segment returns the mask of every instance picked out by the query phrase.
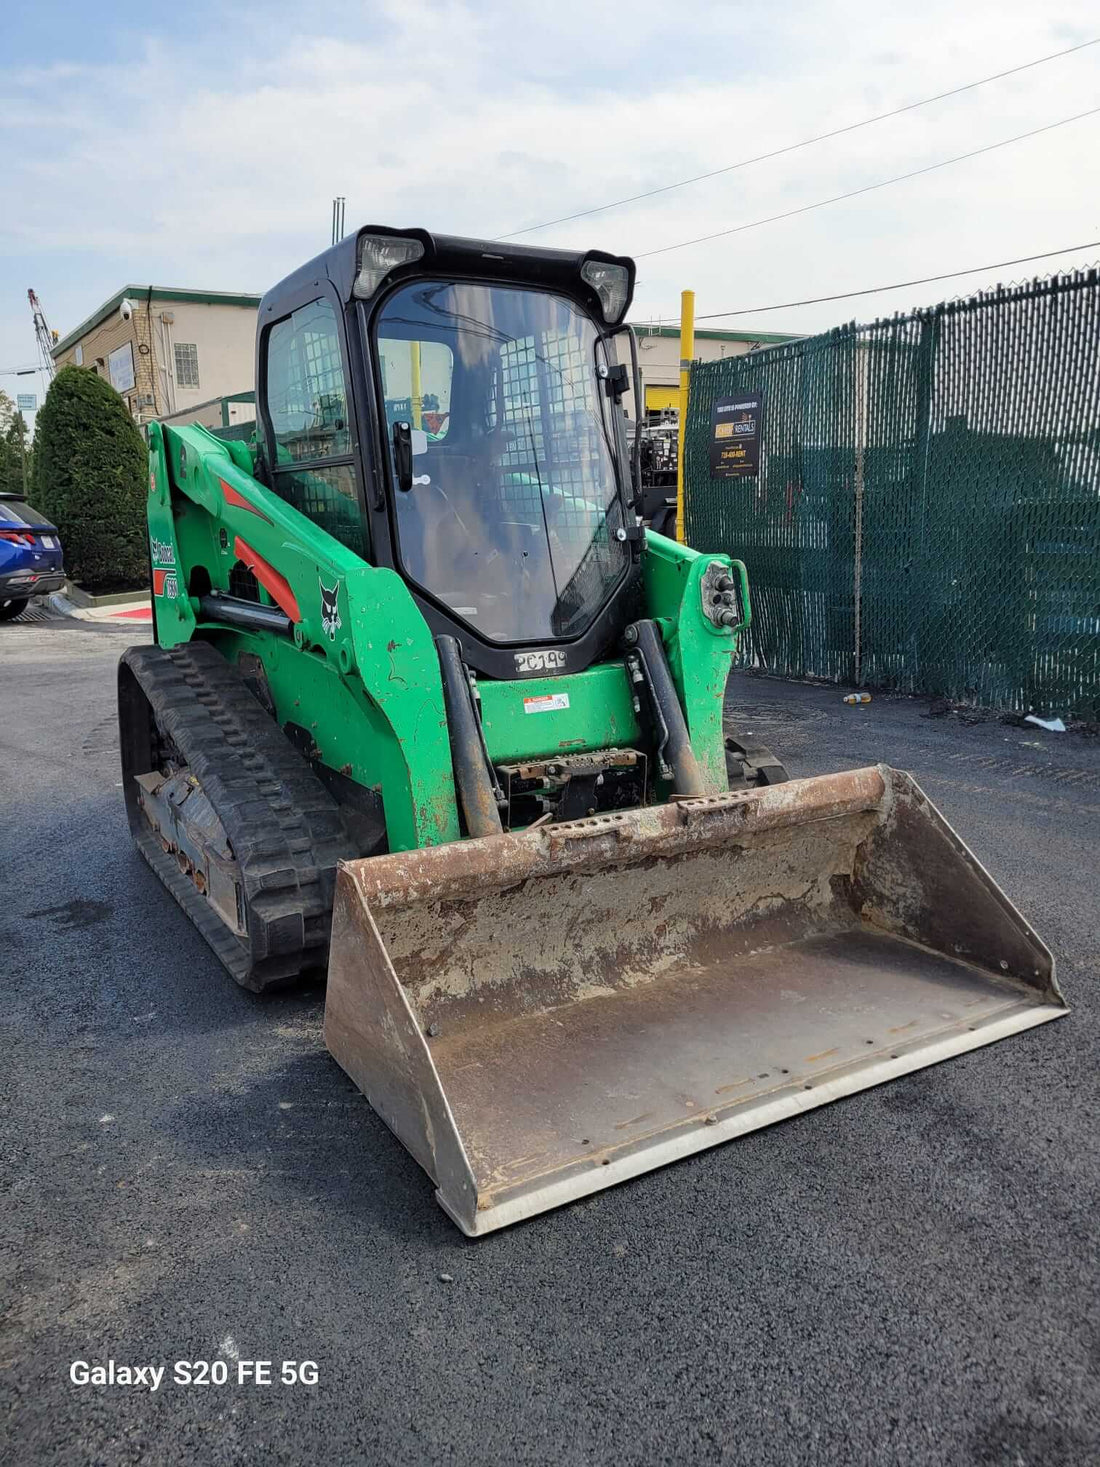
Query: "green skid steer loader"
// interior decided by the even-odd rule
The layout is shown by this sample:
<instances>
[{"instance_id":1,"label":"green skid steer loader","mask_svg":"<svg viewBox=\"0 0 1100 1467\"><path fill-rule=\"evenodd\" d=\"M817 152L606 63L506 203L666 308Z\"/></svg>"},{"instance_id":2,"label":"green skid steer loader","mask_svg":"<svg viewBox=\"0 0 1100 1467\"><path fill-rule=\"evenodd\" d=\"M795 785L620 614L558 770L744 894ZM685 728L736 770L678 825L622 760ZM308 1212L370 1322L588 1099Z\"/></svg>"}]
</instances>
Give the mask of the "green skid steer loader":
<instances>
[{"instance_id":1,"label":"green skid steer loader","mask_svg":"<svg viewBox=\"0 0 1100 1467\"><path fill-rule=\"evenodd\" d=\"M629 260L370 227L344 240L270 290L258 313L256 441L226 441L198 426L150 428L149 530L156 645L129 649L118 671L121 744L127 816L141 852L238 982L256 992L327 966L326 1045L435 1183L439 1202L465 1233L477 1236L750 1130L1048 1020L1064 1012L1049 951L909 777L883 766L791 781L769 750L723 737L723 696L732 653L751 616L745 566L642 530L622 399L639 385L632 334L624 323L635 275Z\"/></svg>"}]
</instances>

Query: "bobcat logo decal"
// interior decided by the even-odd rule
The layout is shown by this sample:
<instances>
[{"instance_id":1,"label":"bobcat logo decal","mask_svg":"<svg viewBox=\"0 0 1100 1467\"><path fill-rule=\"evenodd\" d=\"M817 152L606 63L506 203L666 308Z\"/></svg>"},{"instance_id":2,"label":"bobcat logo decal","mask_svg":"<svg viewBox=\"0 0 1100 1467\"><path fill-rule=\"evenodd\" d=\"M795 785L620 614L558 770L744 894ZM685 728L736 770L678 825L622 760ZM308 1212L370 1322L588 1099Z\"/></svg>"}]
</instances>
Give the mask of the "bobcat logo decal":
<instances>
[{"instance_id":1,"label":"bobcat logo decal","mask_svg":"<svg viewBox=\"0 0 1100 1467\"><path fill-rule=\"evenodd\" d=\"M321 600L321 623L323 631L328 635L331 640L335 640L337 630L342 626L338 605L339 580L331 589L326 587L323 581L319 580Z\"/></svg>"}]
</instances>

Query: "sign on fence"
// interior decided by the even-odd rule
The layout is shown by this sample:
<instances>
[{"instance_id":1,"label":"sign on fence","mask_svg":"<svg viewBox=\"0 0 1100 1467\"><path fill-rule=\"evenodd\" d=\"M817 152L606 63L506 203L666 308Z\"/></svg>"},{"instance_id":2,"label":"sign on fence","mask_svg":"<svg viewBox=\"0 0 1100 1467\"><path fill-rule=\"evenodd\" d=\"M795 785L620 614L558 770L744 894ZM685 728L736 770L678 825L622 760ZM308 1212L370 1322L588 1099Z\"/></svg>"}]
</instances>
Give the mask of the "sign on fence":
<instances>
[{"instance_id":1,"label":"sign on fence","mask_svg":"<svg viewBox=\"0 0 1100 1467\"><path fill-rule=\"evenodd\" d=\"M759 471L763 397L760 391L715 399L711 411L710 478L723 479L757 476Z\"/></svg>"}]
</instances>

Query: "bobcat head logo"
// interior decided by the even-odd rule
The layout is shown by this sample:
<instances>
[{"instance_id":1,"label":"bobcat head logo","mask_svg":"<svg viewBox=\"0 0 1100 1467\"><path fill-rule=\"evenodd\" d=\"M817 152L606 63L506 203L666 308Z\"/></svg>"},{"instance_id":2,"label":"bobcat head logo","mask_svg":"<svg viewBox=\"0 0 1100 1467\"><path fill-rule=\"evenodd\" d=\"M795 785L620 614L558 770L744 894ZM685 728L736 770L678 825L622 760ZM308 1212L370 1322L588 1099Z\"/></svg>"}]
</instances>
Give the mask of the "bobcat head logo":
<instances>
[{"instance_id":1,"label":"bobcat head logo","mask_svg":"<svg viewBox=\"0 0 1100 1467\"><path fill-rule=\"evenodd\" d=\"M339 580L332 589L326 587L323 582L319 580L321 600L321 623L323 631L328 635L331 640L335 640L336 633L342 624L338 607Z\"/></svg>"}]
</instances>

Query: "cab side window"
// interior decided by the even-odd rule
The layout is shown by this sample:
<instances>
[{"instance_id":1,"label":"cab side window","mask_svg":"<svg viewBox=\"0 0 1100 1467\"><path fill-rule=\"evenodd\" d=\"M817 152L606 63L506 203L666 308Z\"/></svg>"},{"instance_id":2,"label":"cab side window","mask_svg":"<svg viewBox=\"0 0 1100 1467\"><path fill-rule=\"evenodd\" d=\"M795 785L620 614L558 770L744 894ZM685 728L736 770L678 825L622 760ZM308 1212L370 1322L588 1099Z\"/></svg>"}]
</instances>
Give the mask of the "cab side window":
<instances>
[{"instance_id":1,"label":"cab side window","mask_svg":"<svg viewBox=\"0 0 1100 1467\"><path fill-rule=\"evenodd\" d=\"M335 309L327 299L320 299L304 306L270 328L266 343L266 408L274 439L272 487L281 497L358 555L367 557L366 533L357 492L346 388Z\"/></svg>"}]
</instances>

